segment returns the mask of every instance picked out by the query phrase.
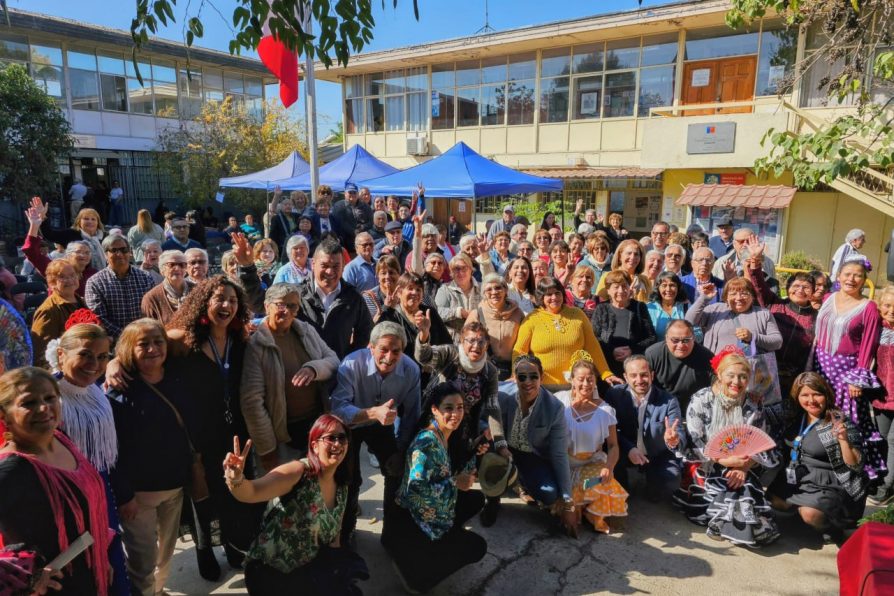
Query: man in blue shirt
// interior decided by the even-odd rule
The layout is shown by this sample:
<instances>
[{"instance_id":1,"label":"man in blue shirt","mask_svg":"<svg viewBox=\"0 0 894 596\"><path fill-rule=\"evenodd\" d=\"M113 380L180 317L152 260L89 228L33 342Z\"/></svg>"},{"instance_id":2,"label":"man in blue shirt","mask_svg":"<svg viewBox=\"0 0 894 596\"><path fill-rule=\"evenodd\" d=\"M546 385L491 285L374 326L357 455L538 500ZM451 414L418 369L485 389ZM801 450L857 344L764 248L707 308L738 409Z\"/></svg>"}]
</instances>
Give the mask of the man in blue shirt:
<instances>
[{"instance_id":1,"label":"man in blue shirt","mask_svg":"<svg viewBox=\"0 0 894 596\"><path fill-rule=\"evenodd\" d=\"M349 262L343 271L342 279L353 286L360 293L374 288L378 285L373 258L375 244L371 235L365 231L356 235L355 242L356 257Z\"/></svg>"},{"instance_id":2,"label":"man in blue shirt","mask_svg":"<svg viewBox=\"0 0 894 596\"><path fill-rule=\"evenodd\" d=\"M731 219L726 219L717 224L718 234L711 237L709 241L709 247L714 254L715 258L719 258L723 256L733 249L733 223Z\"/></svg>"},{"instance_id":3,"label":"man in blue shirt","mask_svg":"<svg viewBox=\"0 0 894 596\"><path fill-rule=\"evenodd\" d=\"M342 544L347 545L355 528L361 482L359 460L361 443L366 443L369 450L382 464L381 469L385 478L384 497L384 510L387 521L402 476L404 453L415 432L421 409L420 369L404 352L408 340L402 326L392 322L381 322L373 328L368 348L358 350L348 355L339 367L336 387L330 397L331 413L341 418L353 429L349 453L355 473L349 488L348 499L342 525ZM399 434L395 437L394 424L399 415L400 421Z\"/></svg>"},{"instance_id":4,"label":"man in blue shirt","mask_svg":"<svg viewBox=\"0 0 894 596\"><path fill-rule=\"evenodd\" d=\"M182 252L192 248L201 248L201 244L189 237L190 225L185 219L178 218L173 220L171 225L172 237L165 241L162 245L162 250L178 250Z\"/></svg>"}]
</instances>

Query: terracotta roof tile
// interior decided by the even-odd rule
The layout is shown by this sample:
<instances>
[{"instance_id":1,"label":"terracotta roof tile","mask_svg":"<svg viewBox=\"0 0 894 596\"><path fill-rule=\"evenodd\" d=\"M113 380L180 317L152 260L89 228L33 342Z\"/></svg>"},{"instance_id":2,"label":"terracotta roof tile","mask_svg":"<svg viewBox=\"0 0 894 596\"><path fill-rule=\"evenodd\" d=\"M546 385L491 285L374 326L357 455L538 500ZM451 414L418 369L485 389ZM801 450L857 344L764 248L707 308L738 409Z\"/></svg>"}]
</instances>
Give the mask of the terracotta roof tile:
<instances>
[{"instance_id":1,"label":"terracotta roof tile","mask_svg":"<svg viewBox=\"0 0 894 596\"><path fill-rule=\"evenodd\" d=\"M691 184L686 186L683 192L676 202L677 205L729 207L741 207L767 209L781 209L787 207L793 199L797 188L778 185L772 186L708 184Z\"/></svg>"},{"instance_id":2,"label":"terracotta roof tile","mask_svg":"<svg viewBox=\"0 0 894 596\"><path fill-rule=\"evenodd\" d=\"M622 177L627 178L653 178L661 174L665 170L656 168L623 167L613 168L575 167L555 168L546 167L538 168L521 169L522 172L533 175L561 179L576 179Z\"/></svg>"}]
</instances>

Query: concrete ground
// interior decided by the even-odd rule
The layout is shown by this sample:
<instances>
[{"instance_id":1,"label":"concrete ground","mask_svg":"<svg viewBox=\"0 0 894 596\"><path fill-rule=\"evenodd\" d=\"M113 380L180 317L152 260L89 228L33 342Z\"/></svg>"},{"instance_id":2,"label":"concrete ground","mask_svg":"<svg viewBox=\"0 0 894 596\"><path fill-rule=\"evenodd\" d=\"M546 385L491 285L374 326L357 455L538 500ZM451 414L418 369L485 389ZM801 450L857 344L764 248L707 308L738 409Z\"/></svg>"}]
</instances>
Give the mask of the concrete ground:
<instances>
[{"instance_id":1,"label":"concrete ground","mask_svg":"<svg viewBox=\"0 0 894 596\"><path fill-rule=\"evenodd\" d=\"M578 541L566 537L554 528L547 515L517 499L505 499L496 526L482 529L476 517L470 527L488 540L488 553L483 560L449 577L430 593L438 595L555 595L619 594L692 595L722 592L726 594L819 595L838 593L837 547L828 544L793 518L779 520L783 536L774 544L757 551L707 539L704 529L691 523L668 504L652 504L633 493L623 531L599 536L588 526L582 526ZM382 476L372 475L364 453L364 490L361 496L362 515L358 521L357 548L368 564L372 579L359 585L367 595L404 594L389 558L380 545ZM220 582L206 582L199 577L191 543L180 541L176 550L167 589L172 594L246 594L242 574L228 569L221 549L216 549L224 574Z\"/></svg>"}]
</instances>

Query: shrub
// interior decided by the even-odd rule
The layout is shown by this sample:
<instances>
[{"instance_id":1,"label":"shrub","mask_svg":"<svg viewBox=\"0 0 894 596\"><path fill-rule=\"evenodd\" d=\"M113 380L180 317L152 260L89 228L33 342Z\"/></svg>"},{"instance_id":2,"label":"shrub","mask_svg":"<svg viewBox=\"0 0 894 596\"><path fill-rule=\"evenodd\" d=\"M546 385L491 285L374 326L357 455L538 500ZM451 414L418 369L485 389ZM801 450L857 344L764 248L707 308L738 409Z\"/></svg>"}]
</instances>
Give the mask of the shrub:
<instances>
[{"instance_id":1,"label":"shrub","mask_svg":"<svg viewBox=\"0 0 894 596\"><path fill-rule=\"evenodd\" d=\"M818 258L799 250L790 252L783 255L777 264L781 267L811 271L816 270L825 271L826 269L822 261ZM790 274L785 272L778 272L777 276L779 279L780 287L785 287Z\"/></svg>"}]
</instances>

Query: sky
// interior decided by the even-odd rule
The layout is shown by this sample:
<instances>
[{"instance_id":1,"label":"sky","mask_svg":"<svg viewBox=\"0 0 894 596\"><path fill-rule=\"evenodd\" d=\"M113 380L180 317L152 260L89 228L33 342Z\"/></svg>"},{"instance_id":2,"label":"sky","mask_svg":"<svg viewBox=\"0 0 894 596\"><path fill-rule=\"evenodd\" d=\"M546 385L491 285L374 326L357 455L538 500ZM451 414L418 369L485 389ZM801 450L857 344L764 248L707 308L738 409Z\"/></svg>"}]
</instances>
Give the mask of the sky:
<instances>
[{"instance_id":1,"label":"sky","mask_svg":"<svg viewBox=\"0 0 894 596\"><path fill-rule=\"evenodd\" d=\"M414 17L412 0L399 0L396 9L392 0L372 0L375 22L373 42L363 51L374 51L474 35L485 24L485 0L419 0L420 19ZM489 25L498 31L611 12L634 10L639 7L637 0L564 0L549 2L541 0L488 0ZM8 7L68 18L128 31L136 8L134 0L81 0L74 2L63 0L7 0ZM201 16L204 26L205 37L196 41L194 45L228 52L228 43L233 36L231 15L237 3L233 0L212 0L205 4ZM321 140L341 119L341 90L339 85L320 81L317 85L318 134ZM182 41L184 16L187 5L191 4L190 15L194 15L199 1L180 0L175 8L178 23L159 32L159 37ZM301 116L305 113L305 107L303 97L290 109ZM666 4L670 0L643 0L644 7Z\"/></svg>"}]
</instances>

